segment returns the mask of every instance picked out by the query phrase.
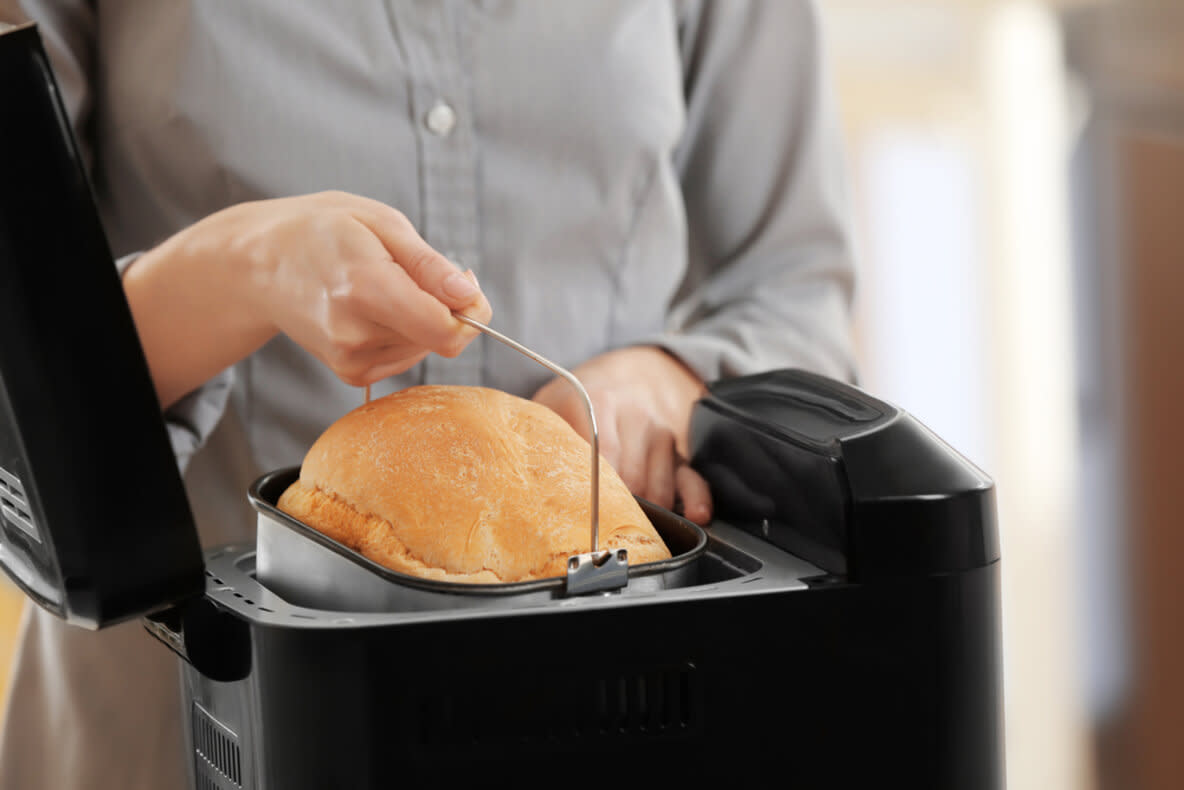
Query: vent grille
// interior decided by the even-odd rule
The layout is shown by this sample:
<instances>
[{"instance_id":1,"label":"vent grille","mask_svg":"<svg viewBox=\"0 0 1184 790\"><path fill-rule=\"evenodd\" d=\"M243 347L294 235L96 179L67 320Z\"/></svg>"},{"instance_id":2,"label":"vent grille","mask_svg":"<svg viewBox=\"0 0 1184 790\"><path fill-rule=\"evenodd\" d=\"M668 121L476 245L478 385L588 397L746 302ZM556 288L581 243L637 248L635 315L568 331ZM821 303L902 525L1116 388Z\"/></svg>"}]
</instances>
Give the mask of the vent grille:
<instances>
[{"instance_id":1,"label":"vent grille","mask_svg":"<svg viewBox=\"0 0 1184 790\"><path fill-rule=\"evenodd\" d=\"M699 675L694 665L689 662L679 666L636 671L585 679L565 675L521 677L510 683L499 682L421 699L415 724L420 745L427 747L466 747L478 750L501 745L556 744L615 739L649 739L687 736L701 731L703 717ZM481 723L496 723L486 730Z\"/></svg>"},{"instance_id":2,"label":"vent grille","mask_svg":"<svg viewBox=\"0 0 1184 790\"><path fill-rule=\"evenodd\" d=\"M0 466L0 511L4 520L21 530L38 543L41 543L41 537L30 512L23 484L17 476Z\"/></svg>"},{"instance_id":3,"label":"vent grille","mask_svg":"<svg viewBox=\"0 0 1184 790\"><path fill-rule=\"evenodd\" d=\"M597 729L600 733L635 734L673 732L685 729L693 725L697 706L693 667L672 671L635 674L602 679L596 682L596 697Z\"/></svg>"},{"instance_id":4,"label":"vent grille","mask_svg":"<svg viewBox=\"0 0 1184 790\"><path fill-rule=\"evenodd\" d=\"M193 738L195 757L196 790L242 790L242 763L238 736L219 722L198 704L193 704Z\"/></svg>"}]
</instances>

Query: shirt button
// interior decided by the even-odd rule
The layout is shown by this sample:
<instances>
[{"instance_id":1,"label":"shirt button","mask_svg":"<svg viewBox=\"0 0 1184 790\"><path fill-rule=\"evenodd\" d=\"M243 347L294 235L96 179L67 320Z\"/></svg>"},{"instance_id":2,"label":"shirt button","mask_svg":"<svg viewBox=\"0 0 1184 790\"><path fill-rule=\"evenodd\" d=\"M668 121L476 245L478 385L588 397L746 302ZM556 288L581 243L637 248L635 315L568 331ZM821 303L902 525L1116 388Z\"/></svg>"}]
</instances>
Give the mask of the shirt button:
<instances>
[{"instance_id":1,"label":"shirt button","mask_svg":"<svg viewBox=\"0 0 1184 790\"><path fill-rule=\"evenodd\" d=\"M439 100L427 113L425 117L425 123L428 129L434 134L441 137L446 137L451 133L457 123L457 114L449 104Z\"/></svg>"}]
</instances>

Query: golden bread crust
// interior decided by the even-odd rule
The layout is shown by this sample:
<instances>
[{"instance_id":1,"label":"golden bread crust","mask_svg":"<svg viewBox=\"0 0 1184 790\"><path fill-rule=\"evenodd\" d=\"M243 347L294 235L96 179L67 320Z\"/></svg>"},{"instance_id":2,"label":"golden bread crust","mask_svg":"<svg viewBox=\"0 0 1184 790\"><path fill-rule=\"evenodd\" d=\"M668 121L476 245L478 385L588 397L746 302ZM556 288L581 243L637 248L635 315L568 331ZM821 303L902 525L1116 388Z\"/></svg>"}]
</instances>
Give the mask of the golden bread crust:
<instances>
[{"instance_id":1,"label":"golden bread crust","mask_svg":"<svg viewBox=\"0 0 1184 790\"><path fill-rule=\"evenodd\" d=\"M299 479L280 498L277 507L375 562L396 571L430 579L472 583L514 582L563 575L568 556L589 550L589 445L563 419L542 405L496 390L478 387L424 386L409 388L359 407L330 426L307 453ZM602 458L600 468L600 547L627 548L632 565L669 558L670 553L619 476Z\"/></svg>"}]
</instances>

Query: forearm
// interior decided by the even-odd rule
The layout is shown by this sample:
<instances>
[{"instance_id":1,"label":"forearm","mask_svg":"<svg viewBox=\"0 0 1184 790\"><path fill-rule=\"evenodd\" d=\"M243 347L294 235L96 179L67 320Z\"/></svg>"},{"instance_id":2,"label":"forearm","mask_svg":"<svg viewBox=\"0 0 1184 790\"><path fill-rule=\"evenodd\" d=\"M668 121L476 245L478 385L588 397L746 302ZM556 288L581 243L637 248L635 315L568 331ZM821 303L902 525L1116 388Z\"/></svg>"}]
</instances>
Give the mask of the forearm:
<instances>
[{"instance_id":1,"label":"forearm","mask_svg":"<svg viewBox=\"0 0 1184 790\"><path fill-rule=\"evenodd\" d=\"M248 292L243 286L245 264L239 258L217 248L217 243L204 235L199 224L140 256L123 276L124 287L162 408L166 408L226 368L243 359L267 342L277 331L267 318L248 304Z\"/></svg>"}]
</instances>

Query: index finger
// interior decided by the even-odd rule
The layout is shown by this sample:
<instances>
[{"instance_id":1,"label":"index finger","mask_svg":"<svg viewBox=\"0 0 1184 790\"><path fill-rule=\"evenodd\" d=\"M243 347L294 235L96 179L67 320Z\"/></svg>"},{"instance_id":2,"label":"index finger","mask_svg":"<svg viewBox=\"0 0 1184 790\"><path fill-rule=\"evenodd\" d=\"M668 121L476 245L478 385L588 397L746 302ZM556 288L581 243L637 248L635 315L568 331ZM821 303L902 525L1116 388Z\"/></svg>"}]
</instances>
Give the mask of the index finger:
<instances>
[{"instance_id":1,"label":"index finger","mask_svg":"<svg viewBox=\"0 0 1184 790\"><path fill-rule=\"evenodd\" d=\"M381 242L396 263L402 267L419 287L453 310L461 310L475 306L488 308L488 303L475 279L466 275L460 268L437 251L421 237L409 220L396 210L377 202L369 211L359 212L358 218Z\"/></svg>"}]
</instances>

